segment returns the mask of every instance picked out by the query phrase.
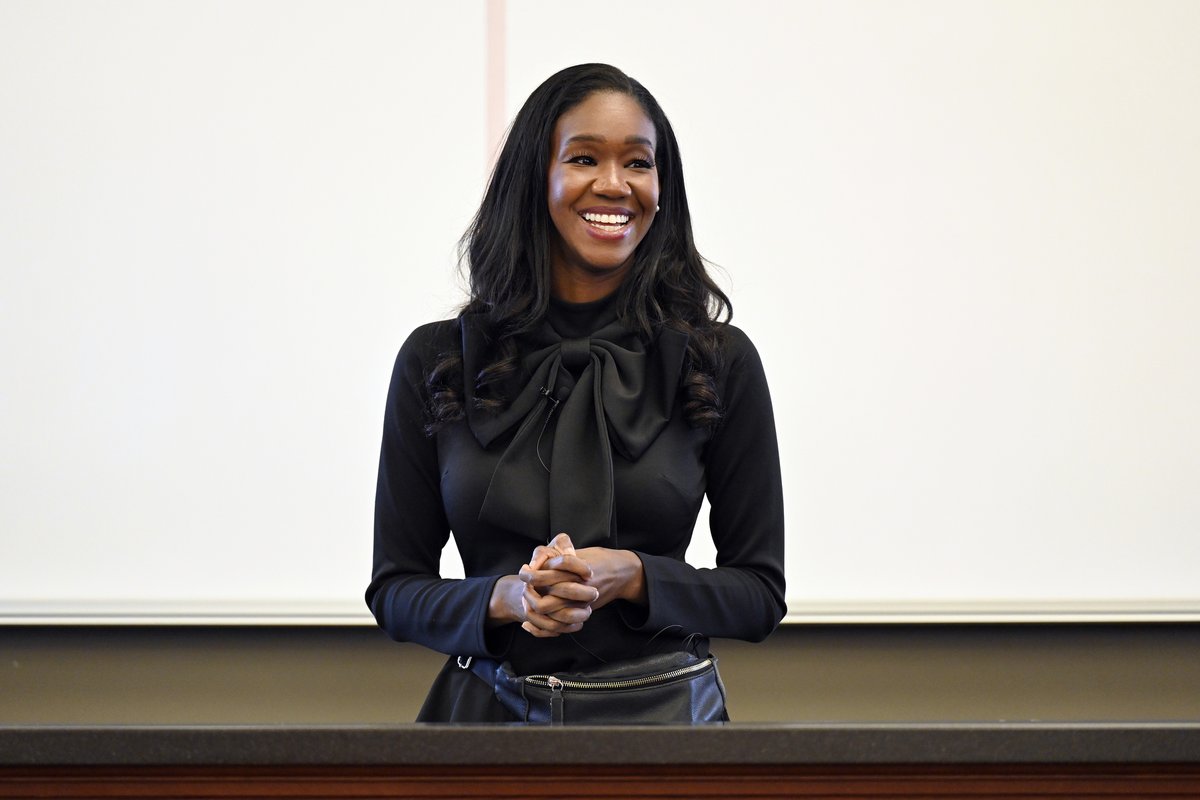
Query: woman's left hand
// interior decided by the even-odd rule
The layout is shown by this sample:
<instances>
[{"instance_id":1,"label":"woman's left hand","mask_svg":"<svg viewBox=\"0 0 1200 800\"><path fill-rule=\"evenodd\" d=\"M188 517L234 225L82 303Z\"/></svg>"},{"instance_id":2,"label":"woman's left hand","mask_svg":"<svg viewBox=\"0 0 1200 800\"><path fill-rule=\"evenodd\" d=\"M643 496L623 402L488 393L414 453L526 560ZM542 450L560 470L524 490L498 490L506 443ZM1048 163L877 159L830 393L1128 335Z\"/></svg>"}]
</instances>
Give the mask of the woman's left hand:
<instances>
[{"instance_id":1,"label":"woman's left hand","mask_svg":"<svg viewBox=\"0 0 1200 800\"><path fill-rule=\"evenodd\" d=\"M633 551L612 549L603 547L589 547L573 551L573 557L582 560L591 568L591 575L584 583L598 590L598 597L589 605L594 610L615 600L622 599L641 605L646 604L646 591L643 566L641 560ZM547 560L542 568L548 570L562 569L564 556L556 556Z\"/></svg>"},{"instance_id":2,"label":"woman's left hand","mask_svg":"<svg viewBox=\"0 0 1200 800\"><path fill-rule=\"evenodd\" d=\"M522 566L517 576L524 586L521 603L524 619L522 628L536 637L545 638L578 631L593 611L591 605L600 593L585 582L592 575L590 566L577 556L569 536L561 532L547 545L537 547L529 563ZM552 560L555 566L548 566Z\"/></svg>"},{"instance_id":3,"label":"woman's left hand","mask_svg":"<svg viewBox=\"0 0 1200 800\"><path fill-rule=\"evenodd\" d=\"M598 547L592 547L576 550L567 534L558 534L548 547L538 548L530 564L523 567L520 573L521 580L527 584L526 593L536 592L540 596L569 598L577 601L580 589L589 588L596 590L595 598L587 603L588 613L615 600L622 599L642 606L647 602L644 570L641 560L633 551ZM528 632L541 636L558 634L547 631L539 631L528 621L523 626ZM581 625L577 617L569 621Z\"/></svg>"}]
</instances>

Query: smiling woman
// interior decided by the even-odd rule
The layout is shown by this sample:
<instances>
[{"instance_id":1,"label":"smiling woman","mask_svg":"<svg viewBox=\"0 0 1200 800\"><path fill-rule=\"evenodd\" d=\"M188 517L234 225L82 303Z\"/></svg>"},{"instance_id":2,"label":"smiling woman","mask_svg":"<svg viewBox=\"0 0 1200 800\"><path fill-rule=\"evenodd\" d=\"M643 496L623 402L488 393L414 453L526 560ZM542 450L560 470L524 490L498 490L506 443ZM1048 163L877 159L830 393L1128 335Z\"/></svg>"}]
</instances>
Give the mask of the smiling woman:
<instances>
[{"instance_id":1,"label":"smiling woman","mask_svg":"<svg viewBox=\"0 0 1200 800\"><path fill-rule=\"evenodd\" d=\"M612 66L591 64L562 70L533 92L512 125L479 211L462 242L472 295L456 319L420 326L399 352L389 392L377 489L374 570L365 598L378 622L394 639L420 643L450 655L418 718L423 721L508 721L563 715L562 698L597 669L667 694L658 707L640 698L630 712L639 721L725 720L724 691L704 643L709 636L762 640L785 615L782 487L770 398L757 351L743 333L728 323L729 301L711 279L694 245L678 150L668 118L645 88ZM684 559L704 496L708 496L717 569L695 569ZM438 574L440 555L452 531L467 577L446 580ZM539 711L526 702L523 677L536 682L552 707ZM643 684L641 657L651 657L666 683ZM604 721L635 721L603 701Z\"/></svg>"},{"instance_id":2,"label":"smiling woman","mask_svg":"<svg viewBox=\"0 0 1200 800\"><path fill-rule=\"evenodd\" d=\"M654 221L658 205L659 185L654 159L655 143L654 127L638 103L629 96L615 92L597 92L561 116L555 126L553 148L555 156L548 177L549 211L556 230L552 252L552 277L555 296L574 301L594 300L611 293L622 281L633 262L634 253Z\"/></svg>"}]
</instances>

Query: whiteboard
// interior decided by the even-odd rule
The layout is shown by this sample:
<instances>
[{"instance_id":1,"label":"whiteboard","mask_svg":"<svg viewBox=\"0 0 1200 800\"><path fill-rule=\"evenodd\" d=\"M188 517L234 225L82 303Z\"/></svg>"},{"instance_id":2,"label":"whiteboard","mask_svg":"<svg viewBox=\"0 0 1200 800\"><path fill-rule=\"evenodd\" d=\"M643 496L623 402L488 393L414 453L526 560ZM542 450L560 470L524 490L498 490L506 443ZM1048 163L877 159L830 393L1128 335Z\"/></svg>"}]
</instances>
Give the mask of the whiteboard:
<instances>
[{"instance_id":1,"label":"whiteboard","mask_svg":"<svg viewBox=\"0 0 1200 800\"><path fill-rule=\"evenodd\" d=\"M369 577L372 499L384 394L395 350L417 323L449 316L462 297L453 248L479 200L500 126L542 79L561 67L594 59L617 64L651 88L674 123L682 148L697 238L764 359L776 405L787 499L789 620L1200 619L1200 189L1200 6L1187 2L664 2L639 5L635 14L594 15L571 3L22 2L0 4L0 614L6 622L369 622L361 596ZM712 563L702 519L690 559Z\"/></svg>"}]
</instances>

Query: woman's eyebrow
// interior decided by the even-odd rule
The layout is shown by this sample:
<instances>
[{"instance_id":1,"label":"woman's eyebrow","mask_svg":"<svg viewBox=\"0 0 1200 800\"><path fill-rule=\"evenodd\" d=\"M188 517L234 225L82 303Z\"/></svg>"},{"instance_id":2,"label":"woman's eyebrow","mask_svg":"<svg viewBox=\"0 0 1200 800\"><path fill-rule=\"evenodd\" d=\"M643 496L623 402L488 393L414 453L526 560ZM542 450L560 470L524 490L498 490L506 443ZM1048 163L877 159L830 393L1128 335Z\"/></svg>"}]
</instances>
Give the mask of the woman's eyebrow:
<instances>
[{"instance_id":1,"label":"woman's eyebrow","mask_svg":"<svg viewBox=\"0 0 1200 800\"><path fill-rule=\"evenodd\" d=\"M607 143L606 137L594 134L578 134L568 138L564 143L567 144L579 142ZM647 137L636 135L632 135L625 138L625 144L641 144L653 147L653 142Z\"/></svg>"}]
</instances>

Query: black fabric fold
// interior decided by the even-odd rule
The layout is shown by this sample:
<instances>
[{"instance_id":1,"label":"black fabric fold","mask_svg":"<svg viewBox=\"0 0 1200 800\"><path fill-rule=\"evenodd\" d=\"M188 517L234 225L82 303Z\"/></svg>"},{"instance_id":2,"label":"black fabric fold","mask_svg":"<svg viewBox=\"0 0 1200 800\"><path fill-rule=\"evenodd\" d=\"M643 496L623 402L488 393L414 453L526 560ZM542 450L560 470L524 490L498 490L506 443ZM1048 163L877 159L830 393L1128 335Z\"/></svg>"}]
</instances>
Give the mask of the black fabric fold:
<instances>
[{"instance_id":1,"label":"black fabric fold","mask_svg":"<svg viewBox=\"0 0 1200 800\"><path fill-rule=\"evenodd\" d=\"M474 382L490 353L485 332L478 316L468 315L461 318L467 422L478 443L487 449L515 427L516 431L496 466L478 519L544 543L561 531L569 534L576 546L617 546L613 520L613 451L635 462L662 432L671 417L687 346L686 334L663 328L649 345L616 319L585 337L563 338L548 321L530 337L517 370L504 384L505 395L512 401L498 414L476 408Z\"/></svg>"}]
</instances>

